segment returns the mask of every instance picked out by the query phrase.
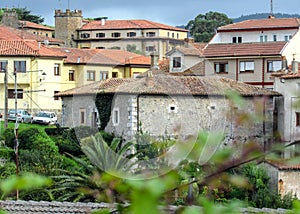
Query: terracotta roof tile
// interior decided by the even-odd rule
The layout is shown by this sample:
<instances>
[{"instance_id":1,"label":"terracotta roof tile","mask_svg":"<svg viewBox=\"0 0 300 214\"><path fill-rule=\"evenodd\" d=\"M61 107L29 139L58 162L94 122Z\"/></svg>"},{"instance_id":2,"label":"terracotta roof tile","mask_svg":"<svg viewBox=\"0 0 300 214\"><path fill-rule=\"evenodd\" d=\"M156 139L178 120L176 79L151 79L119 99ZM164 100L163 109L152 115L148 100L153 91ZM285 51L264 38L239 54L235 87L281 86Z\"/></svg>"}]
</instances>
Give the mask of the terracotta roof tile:
<instances>
[{"instance_id":1,"label":"terracotta roof tile","mask_svg":"<svg viewBox=\"0 0 300 214\"><path fill-rule=\"evenodd\" d=\"M114 65L126 65L124 64L139 65L150 66L151 62L151 61L150 57L148 57L122 50L95 49L88 49L68 48L57 48L58 50L59 51L67 57L65 61L67 63L74 63L91 64Z\"/></svg>"},{"instance_id":2,"label":"terracotta roof tile","mask_svg":"<svg viewBox=\"0 0 300 214\"><path fill-rule=\"evenodd\" d=\"M98 30L104 29L102 30L115 29L163 29L180 31L184 32L188 32L188 30L179 28L159 23L146 20L106 20L104 25L101 24L101 21L93 21L86 24L82 26L83 27L78 30L93 30L100 29Z\"/></svg>"},{"instance_id":3,"label":"terracotta roof tile","mask_svg":"<svg viewBox=\"0 0 300 214\"><path fill-rule=\"evenodd\" d=\"M63 41L53 38L39 35L35 35L31 33L17 29L16 29L2 25L0 25L0 40L21 40L25 39L30 40L35 40L41 42L45 42L43 41L48 40L49 42L58 43L63 43Z\"/></svg>"},{"instance_id":4,"label":"terracotta roof tile","mask_svg":"<svg viewBox=\"0 0 300 214\"><path fill-rule=\"evenodd\" d=\"M205 61L201 61L190 68L182 72L170 73L171 75L178 76L204 76L205 74Z\"/></svg>"},{"instance_id":5,"label":"terracotta roof tile","mask_svg":"<svg viewBox=\"0 0 300 214\"><path fill-rule=\"evenodd\" d=\"M233 43L227 44L229 43L223 44L209 44L204 50L203 56L207 57L222 57L243 56L261 56L276 55L280 55L287 42L267 42L263 43Z\"/></svg>"},{"instance_id":6,"label":"terracotta roof tile","mask_svg":"<svg viewBox=\"0 0 300 214\"><path fill-rule=\"evenodd\" d=\"M51 48L41 44L34 40L0 40L0 55L3 56L31 56L50 57L48 56L55 57L63 57L65 56L59 53L55 48Z\"/></svg>"},{"instance_id":7,"label":"terracotta roof tile","mask_svg":"<svg viewBox=\"0 0 300 214\"><path fill-rule=\"evenodd\" d=\"M202 56L202 50L197 48L191 47L193 48L182 47L180 47L175 50L177 50L185 55L196 56Z\"/></svg>"},{"instance_id":8,"label":"terracotta roof tile","mask_svg":"<svg viewBox=\"0 0 300 214\"><path fill-rule=\"evenodd\" d=\"M299 19L297 18L267 18L269 19L251 20L247 20L240 22L231 24L218 28L217 32L229 31L250 30L269 30L281 28L286 28L290 29L291 28L298 29L300 25L299 23Z\"/></svg>"},{"instance_id":9,"label":"terracotta roof tile","mask_svg":"<svg viewBox=\"0 0 300 214\"><path fill-rule=\"evenodd\" d=\"M26 28L38 29L42 30L55 31L55 30L56 29L52 28L42 25L32 22L28 21L24 21L20 20L19 23L24 26L21 27Z\"/></svg>"},{"instance_id":10,"label":"terracotta roof tile","mask_svg":"<svg viewBox=\"0 0 300 214\"><path fill-rule=\"evenodd\" d=\"M282 160L278 161L270 160L266 160L266 164L267 163L281 170L300 170L300 163L293 163L289 161L291 160Z\"/></svg>"},{"instance_id":11,"label":"terracotta roof tile","mask_svg":"<svg viewBox=\"0 0 300 214\"><path fill-rule=\"evenodd\" d=\"M281 94L277 92L268 90L232 80L230 79L216 76L212 77L204 76L181 76L159 75L134 79L126 79L120 80L116 79L110 79L96 83L92 86L83 86L79 89L74 89L59 93L57 96L71 96L73 95L84 94L84 90L86 94L101 93L117 93L140 94L158 94L181 95L200 95L198 96L219 95L224 96L227 90L233 90L244 96L281 96ZM98 87L98 91L94 89Z\"/></svg>"}]
</instances>

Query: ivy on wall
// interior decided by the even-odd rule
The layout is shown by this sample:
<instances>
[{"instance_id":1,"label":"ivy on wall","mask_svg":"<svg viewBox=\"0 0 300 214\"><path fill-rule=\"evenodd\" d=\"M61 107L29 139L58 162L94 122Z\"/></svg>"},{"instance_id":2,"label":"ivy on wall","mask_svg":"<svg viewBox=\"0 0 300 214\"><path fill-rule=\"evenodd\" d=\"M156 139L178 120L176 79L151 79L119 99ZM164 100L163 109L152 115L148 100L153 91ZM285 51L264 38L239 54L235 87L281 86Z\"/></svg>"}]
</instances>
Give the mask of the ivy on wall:
<instances>
[{"instance_id":1,"label":"ivy on wall","mask_svg":"<svg viewBox=\"0 0 300 214\"><path fill-rule=\"evenodd\" d=\"M114 95L115 94L97 94L95 102L99 114L100 126L100 130L104 130L108 123L110 119L111 113L111 108Z\"/></svg>"}]
</instances>

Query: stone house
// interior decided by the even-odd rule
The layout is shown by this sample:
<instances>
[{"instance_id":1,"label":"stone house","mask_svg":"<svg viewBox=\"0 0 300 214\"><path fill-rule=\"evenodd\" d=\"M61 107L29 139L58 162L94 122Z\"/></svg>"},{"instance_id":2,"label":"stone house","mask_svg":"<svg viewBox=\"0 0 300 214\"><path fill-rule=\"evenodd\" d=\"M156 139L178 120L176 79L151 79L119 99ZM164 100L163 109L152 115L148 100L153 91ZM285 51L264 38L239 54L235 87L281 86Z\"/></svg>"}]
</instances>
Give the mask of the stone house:
<instances>
[{"instance_id":1,"label":"stone house","mask_svg":"<svg viewBox=\"0 0 300 214\"><path fill-rule=\"evenodd\" d=\"M105 49L116 49L137 51L146 55L149 55L155 51L159 54L160 59L164 58L167 52L178 46L184 46L188 31L184 29L174 27L159 23L154 22L147 20L110 20L105 17L99 18L99 20L88 21L83 19L82 12L81 10L70 11L68 8L65 12L59 10L55 10L55 32L56 38L64 41L66 47L90 48Z\"/></svg>"},{"instance_id":2,"label":"stone house","mask_svg":"<svg viewBox=\"0 0 300 214\"><path fill-rule=\"evenodd\" d=\"M266 161L260 165L267 171L269 178L270 176L270 181L271 189L272 189L276 192L277 192L282 196L289 194L296 195L298 199L299 197L300 199L300 182L299 178L300 172L300 165L298 164L292 164L284 163L284 161Z\"/></svg>"},{"instance_id":3,"label":"stone house","mask_svg":"<svg viewBox=\"0 0 300 214\"><path fill-rule=\"evenodd\" d=\"M100 99L102 95L113 95L110 118L106 126L105 130L128 140L133 139L136 133L142 130L147 132L154 137L159 138L165 136L174 138L185 139L191 136L197 136L199 131L221 132L225 138L224 145L237 143L234 141L245 142L255 138L264 147L272 141L273 131L273 111L272 98L280 95L279 93L245 84L229 79L221 77L187 76L177 76L163 75L151 76L151 71L149 71L149 76L135 79L111 79L78 88L73 89L62 92L56 95L62 98L64 104L63 125L71 127L81 125L92 125L90 117L96 109L96 99ZM241 124L238 117L245 114L256 114L265 116L264 121L245 121ZM237 91L244 99L244 103L240 105L228 99L226 91Z\"/></svg>"}]
</instances>

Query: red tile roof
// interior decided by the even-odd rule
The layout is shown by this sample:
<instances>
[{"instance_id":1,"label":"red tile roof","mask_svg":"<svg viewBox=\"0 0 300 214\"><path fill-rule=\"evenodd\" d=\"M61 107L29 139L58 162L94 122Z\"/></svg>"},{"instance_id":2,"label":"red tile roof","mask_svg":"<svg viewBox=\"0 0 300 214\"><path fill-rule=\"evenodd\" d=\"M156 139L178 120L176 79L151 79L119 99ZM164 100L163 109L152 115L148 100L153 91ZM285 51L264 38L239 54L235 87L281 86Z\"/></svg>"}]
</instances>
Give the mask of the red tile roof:
<instances>
[{"instance_id":1,"label":"red tile roof","mask_svg":"<svg viewBox=\"0 0 300 214\"><path fill-rule=\"evenodd\" d=\"M209 44L204 50L203 56L207 57L222 57L243 56L263 56L276 55L280 55L287 42L267 42L263 43L233 43L227 44L229 43L223 44Z\"/></svg>"},{"instance_id":2,"label":"red tile roof","mask_svg":"<svg viewBox=\"0 0 300 214\"><path fill-rule=\"evenodd\" d=\"M231 31L252 30L264 30L285 29L298 29L300 25L299 20L298 18L267 18L269 19L253 20L247 20L240 22L231 24L218 28L217 32Z\"/></svg>"},{"instance_id":3,"label":"red tile roof","mask_svg":"<svg viewBox=\"0 0 300 214\"><path fill-rule=\"evenodd\" d=\"M295 161L285 160L276 160L278 161L270 160L266 160L266 164L267 163L280 170L300 170L300 163L295 163Z\"/></svg>"},{"instance_id":4,"label":"red tile roof","mask_svg":"<svg viewBox=\"0 0 300 214\"><path fill-rule=\"evenodd\" d=\"M53 28L48 27L43 25L37 24L33 22L28 21L24 21L20 20L19 23L24 26L20 27L23 28L21 27L26 28L38 29L42 30L55 31L55 29Z\"/></svg>"},{"instance_id":5,"label":"red tile roof","mask_svg":"<svg viewBox=\"0 0 300 214\"><path fill-rule=\"evenodd\" d=\"M79 29L82 30L100 30L119 29L161 29L172 30L177 31L188 32L188 30L167 25L159 23L146 20L106 20L104 25L101 24L101 21L92 21L84 25Z\"/></svg>"},{"instance_id":6,"label":"red tile roof","mask_svg":"<svg viewBox=\"0 0 300 214\"><path fill-rule=\"evenodd\" d=\"M65 56L59 53L55 48L51 48L41 44L34 40L0 40L0 56L29 56L50 57L63 57Z\"/></svg>"},{"instance_id":7,"label":"red tile roof","mask_svg":"<svg viewBox=\"0 0 300 214\"><path fill-rule=\"evenodd\" d=\"M2 25L0 25L0 40L21 40L25 39L30 40L36 40L40 42L45 42L43 41L47 40L50 42L59 43L63 43L62 41L54 38L39 35L35 35L31 33L17 29L16 29Z\"/></svg>"},{"instance_id":8,"label":"red tile roof","mask_svg":"<svg viewBox=\"0 0 300 214\"><path fill-rule=\"evenodd\" d=\"M148 57L122 50L95 49L88 49L66 48L57 48L62 54L66 55L67 58L65 60L66 63L73 63L78 64L76 63L87 64L92 64L115 65L123 65L127 64L134 65L142 65L147 67L148 65L150 68L151 61L150 57Z\"/></svg>"},{"instance_id":9,"label":"red tile roof","mask_svg":"<svg viewBox=\"0 0 300 214\"><path fill-rule=\"evenodd\" d=\"M194 76L180 76L160 75L150 77L146 77L134 79L126 79L120 80L116 86L117 79L110 79L94 83L93 87L89 86L82 86L81 88L73 89L57 94L57 96L69 96L83 94L83 90L86 94L97 93L115 93L138 94L155 94L159 95L163 94L174 95L198 95L202 96L215 95L220 95L224 96L227 90L233 90L244 96L281 96L280 93L257 87L222 77ZM94 89L98 87L98 91Z\"/></svg>"}]
</instances>

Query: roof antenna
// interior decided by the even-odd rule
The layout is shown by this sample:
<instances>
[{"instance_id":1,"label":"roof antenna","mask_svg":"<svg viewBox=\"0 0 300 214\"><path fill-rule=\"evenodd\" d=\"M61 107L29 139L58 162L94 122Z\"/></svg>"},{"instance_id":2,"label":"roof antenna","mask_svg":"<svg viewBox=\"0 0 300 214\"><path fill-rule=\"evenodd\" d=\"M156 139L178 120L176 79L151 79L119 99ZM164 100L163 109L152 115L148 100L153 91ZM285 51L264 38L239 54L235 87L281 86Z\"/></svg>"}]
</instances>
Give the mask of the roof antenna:
<instances>
[{"instance_id":1,"label":"roof antenna","mask_svg":"<svg viewBox=\"0 0 300 214\"><path fill-rule=\"evenodd\" d=\"M270 14L268 18L275 18L273 14L273 0L270 0Z\"/></svg>"}]
</instances>

